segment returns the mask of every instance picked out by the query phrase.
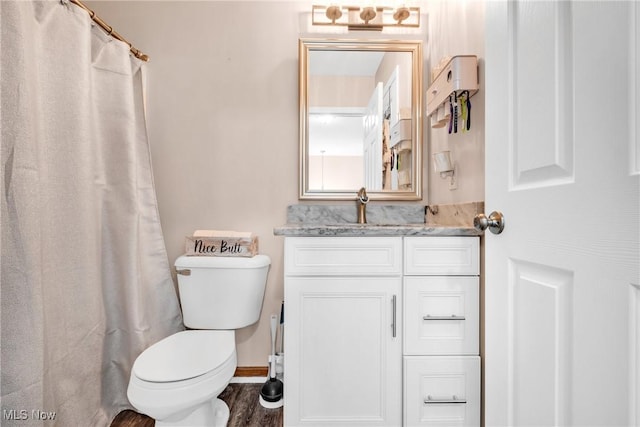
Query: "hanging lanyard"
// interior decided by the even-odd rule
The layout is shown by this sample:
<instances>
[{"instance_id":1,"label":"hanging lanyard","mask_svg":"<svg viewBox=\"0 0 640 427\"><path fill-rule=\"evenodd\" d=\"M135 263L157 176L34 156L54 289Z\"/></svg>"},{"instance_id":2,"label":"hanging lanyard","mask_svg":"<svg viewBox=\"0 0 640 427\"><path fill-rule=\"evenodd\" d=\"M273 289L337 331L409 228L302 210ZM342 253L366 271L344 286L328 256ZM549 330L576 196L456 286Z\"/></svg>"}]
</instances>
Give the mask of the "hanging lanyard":
<instances>
[{"instance_id":1,"label":"hanging lanyard","mask_svg":"<svg viewBox=\"0 0 640 427\"><path fill-rule=\"evenodd\" d=\"M454 92L453 97L454 101L453 112L453 132L456 133L458 132L458 121L459 107L457 93Z\"/></svg>"},{"instance_id":2,"label":"hanging lanyard","mask_svg":"<svg viewBox=\"0 0 640 427\"><path fill-rule=\"evenodd\" d=\"M449 134L458 132L458 117L460 120L460 128L462 132L470 131L471 119L471 109L470 94L468 90L466 90L461 92L459 97L456 92L452 93L449 97L449 105L450 117L448 129Z\"/></svg>"},{"instance_id":3,"label":"hanging lanyard","mask_svg":"<svg viewBox=\"0 0 640 427\"><path fill-rule=\"evenodd\" d=\"M471 115L471 109L470 94L468 90L465 91L466 95L465 99L466 109L466 121L465 126L467 131L471 130L470 129Z\"/></svg>"},{"instance_id":4,"label":"hanging lanyard","mask_svg":"<svg viewBox=\"0 0 640 427\"><path fill-rule=\"evenodd\" d=\"M465 95L465 91L463 91L458 99L459 99L460 103L460 112L461 126L461 130L464 134L467 130L466 128L467 114L468 114L467 107L467 95Z\"/></svg>"}]
</instances>

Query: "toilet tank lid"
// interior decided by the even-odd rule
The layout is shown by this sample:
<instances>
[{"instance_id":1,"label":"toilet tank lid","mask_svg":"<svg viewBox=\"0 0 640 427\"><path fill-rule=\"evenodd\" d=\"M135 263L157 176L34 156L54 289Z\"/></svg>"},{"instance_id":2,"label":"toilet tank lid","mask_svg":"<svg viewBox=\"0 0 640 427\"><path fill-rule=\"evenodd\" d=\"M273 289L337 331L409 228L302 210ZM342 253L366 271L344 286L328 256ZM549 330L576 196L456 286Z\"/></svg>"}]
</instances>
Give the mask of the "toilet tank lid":
<instances>
[{"instance_id":1,"label":"toilet tank lid","mask_svg":"<svg viewBox=\"0 0 640 427\"><path fill-rule=\"evenodd\" d=\"M226 257L204 256L190 256L182 255L175 260L175 267L182 268L238 268L242 269L253 268L261 268L270 265L271 259L266 255L256 255L252 257Z\"/></svg>"},{"instance_id":2,"label":"toilet tank lid","mask_svg":"<svg viewBox=\"0 0 640 427\"><path fill-rule=\"evenodd\" d=\"M235 351L235 335L233 330L189 330L176 333L156 343L144 351L135 361L132 369L137 378L150 382L171 382L185 380L203 375L222 365Z\"/></svg>"}]
</instances>

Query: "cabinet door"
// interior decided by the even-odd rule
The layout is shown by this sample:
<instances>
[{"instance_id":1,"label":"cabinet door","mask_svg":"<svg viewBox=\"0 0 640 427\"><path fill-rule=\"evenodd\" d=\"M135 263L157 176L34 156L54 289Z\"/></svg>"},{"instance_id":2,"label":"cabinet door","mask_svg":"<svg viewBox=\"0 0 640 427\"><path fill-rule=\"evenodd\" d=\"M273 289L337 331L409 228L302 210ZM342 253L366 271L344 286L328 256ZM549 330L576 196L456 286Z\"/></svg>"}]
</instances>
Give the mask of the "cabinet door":
<instances>
[{"instance_id":1,"label":"cabinet door","mask_svg":"<svg viewBox=\"0 0 640 427\"><path fill-rule=\"evenodd\" d=\"M284 425L396 426L401 425L402 397L401 320L401 277L289 277L285 277L285 302L287 306L287 322L285 330L285 389Z\"/></svg>"}]
</instances>

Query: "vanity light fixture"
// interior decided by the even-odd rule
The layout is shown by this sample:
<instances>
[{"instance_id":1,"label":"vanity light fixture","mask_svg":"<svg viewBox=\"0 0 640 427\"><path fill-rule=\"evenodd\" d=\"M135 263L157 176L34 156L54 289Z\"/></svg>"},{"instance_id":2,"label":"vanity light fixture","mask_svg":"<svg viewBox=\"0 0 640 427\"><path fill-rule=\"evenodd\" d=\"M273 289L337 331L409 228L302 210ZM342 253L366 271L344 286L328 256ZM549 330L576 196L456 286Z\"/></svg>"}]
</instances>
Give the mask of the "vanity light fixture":
<instances>
[{"instance_id":1,"label":"vanity light fixture","mask_svg":"<svg viewBox=\"0 0 640 427\"><path fill-rule=\"evenodd\" d=\"M420 28L420 7L414 7L400 6L396 8L387 6L341 6L333 4L329 6L315 5L312 6L312 25L339 26L347 26L349 30L367 30L380 31L385 27L405 27Z\"/></svg>"}]
</instances>

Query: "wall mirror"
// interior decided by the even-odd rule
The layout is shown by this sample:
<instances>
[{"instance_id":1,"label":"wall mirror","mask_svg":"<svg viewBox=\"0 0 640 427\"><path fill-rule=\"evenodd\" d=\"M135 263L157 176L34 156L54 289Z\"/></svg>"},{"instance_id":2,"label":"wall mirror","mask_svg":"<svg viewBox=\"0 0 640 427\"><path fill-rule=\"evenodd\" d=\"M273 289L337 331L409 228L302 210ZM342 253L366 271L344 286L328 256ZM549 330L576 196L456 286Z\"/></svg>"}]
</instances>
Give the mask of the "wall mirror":
<instances>
[{"instance_id":1,"label":"wall mirror","mask_svg":"<svg viewBox=\"0 0 640 427\"><path fill-rule=\"evenodd\" d=\"M299 44L300 169L299 199L333 200L340 199L354 199L358 189L363 186L372 200L418 200L422 198L422 41L410 41L300 39Z\"/></svg>"}]
</instances>

